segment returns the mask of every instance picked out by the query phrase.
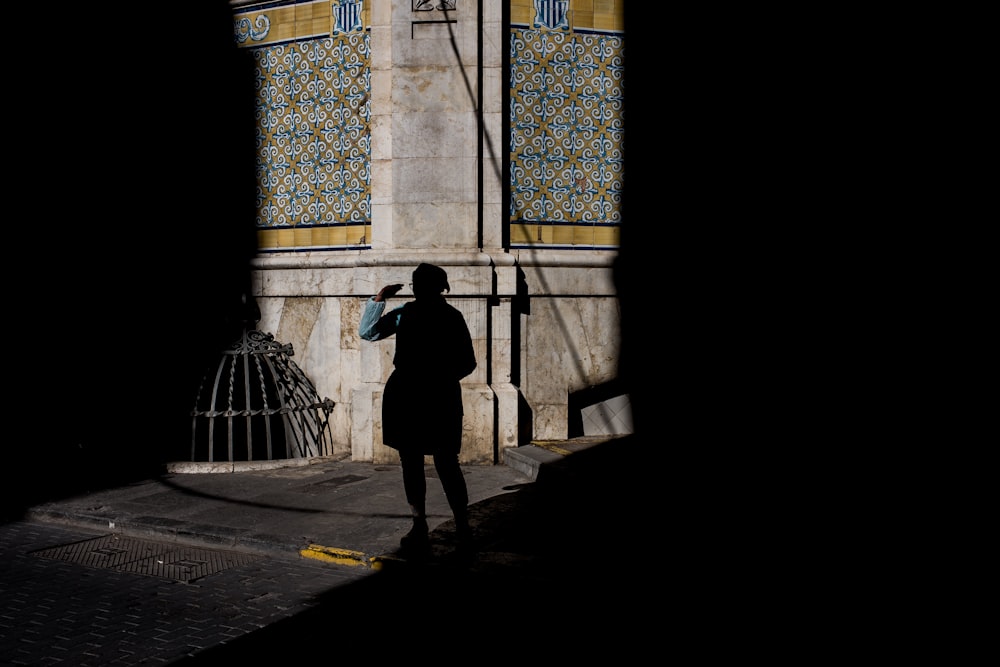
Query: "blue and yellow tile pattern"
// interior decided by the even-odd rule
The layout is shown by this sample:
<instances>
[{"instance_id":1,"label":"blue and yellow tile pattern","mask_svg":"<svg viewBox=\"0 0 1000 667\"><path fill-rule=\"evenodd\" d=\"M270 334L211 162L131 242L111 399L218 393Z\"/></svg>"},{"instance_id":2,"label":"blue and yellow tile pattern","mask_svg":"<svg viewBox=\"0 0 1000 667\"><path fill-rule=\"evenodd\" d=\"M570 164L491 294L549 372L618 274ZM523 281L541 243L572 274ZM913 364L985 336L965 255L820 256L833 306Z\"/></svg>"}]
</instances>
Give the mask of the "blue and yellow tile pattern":
<instances>
[{"instance_id":1,"label":"blue and yellow tile pattern","mask_svg":"<svg viewBox=\"0 0 1000 667\"><path fill-rule=\"evenodd\" d=\"M240 47L252 49L257 68L257 212L258 248L264 252L369 248L370 244L370 0L279 1L242 4L234 10L235 37ZM623 135L622 104L623 0L510 0L510 236L511 248L540 246L580 249L617 248L620 239Z\"/></svg>"},{"instance_id":2,"label":"blue and yellow tile pattern","mask_svg":"<svg viewBox=\"0 0 1000 667\"><path fill-rule=\"evenodd\" d=\"M252 49L256 67L257 109L257 211L258 249L265 251L365 248L370 246L370 84L368 10L359 0L324 0L316 2L269 3L242 7L235 17L237 42Z\"/></svg>"},{"instance_id":3,"label":"blue and yellow tile pattern","mask_svg":"<svg viewBox=\"0 0 1000 667\"><path fill-rule=\"evenodd\" d=\"M510 117L510 247L618 248L620 236L623 159L623 0L511 0L509 113Z\"/></svg>"}]
</instances>

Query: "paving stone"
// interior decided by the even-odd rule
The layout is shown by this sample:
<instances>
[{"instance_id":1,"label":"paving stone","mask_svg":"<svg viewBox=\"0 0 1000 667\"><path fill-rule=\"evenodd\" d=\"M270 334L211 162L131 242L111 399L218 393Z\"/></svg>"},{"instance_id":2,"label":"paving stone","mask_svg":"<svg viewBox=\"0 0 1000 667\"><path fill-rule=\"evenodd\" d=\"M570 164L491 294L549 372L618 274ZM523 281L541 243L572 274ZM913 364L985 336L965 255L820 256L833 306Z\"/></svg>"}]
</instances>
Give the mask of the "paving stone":
<instances>
[{"instance_id":1,"label":"paving stone","mask_svg":"<svg viewBox=\"0 0 1000 667\"><path fill-rule=\"evenodd\" d=\"M314 606L318 596L334 587L357 579L363 574L311 561L258 557L251 562L201 577L193 583L39 557L31 552L100 537L100 535L54 525L41 526L25 522L12 522L0 527L0 663L15 665L45 665L60 661L82 667L89 665L131 665L169 663L241 636Z\"/></svg>"}]
</instances>

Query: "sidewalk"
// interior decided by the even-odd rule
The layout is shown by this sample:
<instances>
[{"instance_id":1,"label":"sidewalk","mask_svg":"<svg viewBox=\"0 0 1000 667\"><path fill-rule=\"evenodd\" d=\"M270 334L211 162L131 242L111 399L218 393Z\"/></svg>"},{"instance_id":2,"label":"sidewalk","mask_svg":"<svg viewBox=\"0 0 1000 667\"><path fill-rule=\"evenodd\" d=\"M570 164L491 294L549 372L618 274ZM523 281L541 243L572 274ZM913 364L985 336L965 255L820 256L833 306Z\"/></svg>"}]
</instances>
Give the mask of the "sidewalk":
<instances>
[{"instance_id":1,"label":"sidewalk","mask_svg":"<svg viewBox=\"0 0 1000 667\"><path fill-rule=\"evenodd\" d=\"M235 464L235 472L204 472L219 466L182 463L169 466L163 475L135 483L35 505L27 511L26 519L165 541L200 544L213 547L319 560L337 565L378 569L395 560L400 537L411 527L399 467L324 458ZM556 502L560 513L574 512L574 500L566 485L573 475L580 454L624 445L629 438L620 435L537 443L508 450L506 465L463 467L470 495L470 514L477 552L475 567L490 569L505 567L527 570L539 557L538 538L552 530L544 526L538 534L539 523L567 524L565 519L549 516L554 508L541 509L542 496L567 494ZM452 551L453 520L432 465L428 467L427 507L434 557L446 558Z\"/></svg>"},{"instance_id":2,"label":"sidewalk","mask_svg":"<svg viewBox=\"0 0 1000 667\"><path fill-rule=\"evenodd\" d=\"M646 659L649 641L659 641L667 598L663 579L673 569L666 559L677 539L658 554L668 523L664 509L662 467L648 464L650 453L636 436L533 443L516 449L502 466L465 466L474 539L473 555L456 559L451 515L431 465L427 468L432 554L426 562L408 563L394 552L410 524L399 466L328 460L228 473L165 472L140 481L32 505L17 526L64 527L93 535L98 543L34 538L33 547L111 558L120 556L164 574L205 569L215 572L179 586L164 585L162 576L141 577L98 569L84 581L26 580L21 588L51 593L16 598L55 625L101 611L57 638L73 650L115 656L149 635L155 642L135 654L183 655L186 667L256 660L277 653L283 661L355 659L412 660L425 650L463 651L463 659L517 660L528 654L562 660L608 655L628 661ZM72 577L79 573L12 547L22 567ZM134 551L158 546L177 544L153 562ZM93 601L79 589L101 583ZM230 564L254 554L264 557L246 565ZM92 625L99 634L78 644Z\"/></svg>"}]
</instances>

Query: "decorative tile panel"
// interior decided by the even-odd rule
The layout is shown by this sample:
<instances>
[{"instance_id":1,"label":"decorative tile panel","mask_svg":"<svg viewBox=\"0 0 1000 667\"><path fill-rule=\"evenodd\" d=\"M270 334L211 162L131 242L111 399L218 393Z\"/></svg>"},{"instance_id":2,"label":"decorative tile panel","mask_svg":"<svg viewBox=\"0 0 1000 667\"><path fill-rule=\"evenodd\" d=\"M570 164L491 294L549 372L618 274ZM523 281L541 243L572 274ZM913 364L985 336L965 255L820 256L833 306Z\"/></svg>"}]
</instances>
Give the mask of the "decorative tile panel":
<instances>
[{"instance_id":1,"label":"decorative tile panel","mask_svg":"<svg viewBox=\"0 0 1000 667\"><path fill-rule=\"evenodd\" d=\"M595 24L620 26L621 2L579 2L567 0L532 0L529 8L523 0L512 0L510 55L510 158L511 164L510 247L618 248L620 236L623 159L623 34L592 29ZM579 8L590 10L579 12L587 25L578 27L574 20ZM517 19L528 22L519 27Z\"/></svg>"},{"instance_id":2,"label":"decorative tile panel","mask_svg":"<svg viewBox=\"0 0 1000 667\"><path fill-rule=\"evenodd\" d=\"M364 0L328 0L308 3L270 3L263 9L234 15L237 43L252 48L256 67L257 113L257 207L258 248L262 251L308 250L370 247L370 76L369 33L364 29L369 14Z\"/></svg>"},{"instance_id":3,"label":"decorative tile panel","mask_svg":"<svg viewBox=\"0 0 1000 667\"><path fill-rule=\"evenodd\" d=\"M257 64L258 104L258 156L257 225L261 251L370 247L370 46L368 33L370 0L281 1L243 5L234 15L234 33L239 46L253 49ZM617 248L620 240L623 124L622 94L623 0L510 0L510 141L511 185L509 218L511 247ZM413 0L413 11L424 11L426 5Z\"/></svg>"}]
</instances>

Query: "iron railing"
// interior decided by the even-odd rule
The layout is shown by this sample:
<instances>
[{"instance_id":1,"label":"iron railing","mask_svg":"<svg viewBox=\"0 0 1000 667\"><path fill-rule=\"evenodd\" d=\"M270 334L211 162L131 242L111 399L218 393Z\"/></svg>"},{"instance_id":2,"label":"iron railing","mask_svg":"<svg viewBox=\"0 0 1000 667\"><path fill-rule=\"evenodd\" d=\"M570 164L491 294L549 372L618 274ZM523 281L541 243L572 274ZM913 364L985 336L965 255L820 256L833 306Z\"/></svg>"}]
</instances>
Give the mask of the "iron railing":
<instances>
[{"instance_id":1,"label":"iron railing","mask_svg":"<svg viewBox=\"0 0 1000 667\"><path fill-rule=\"evenodd\" d=\"M219 363L205 374L199 387L192 412L192 461L252 461L329 456L332 448L329 418L335 404L328 398L320 399L312 383L290 358L294 353L291 345L276 342L271 334L245 328L240 339L222 353Z\"/></svg>"}]
</instances>

